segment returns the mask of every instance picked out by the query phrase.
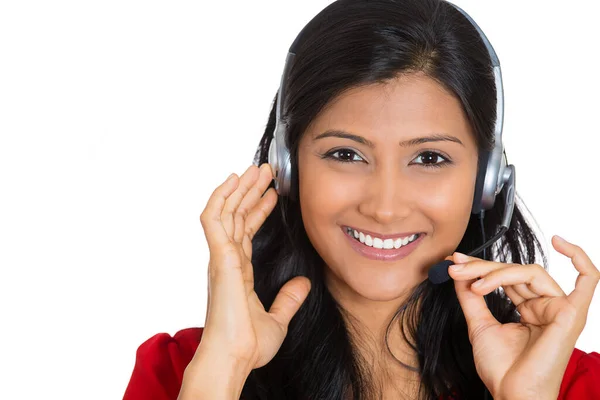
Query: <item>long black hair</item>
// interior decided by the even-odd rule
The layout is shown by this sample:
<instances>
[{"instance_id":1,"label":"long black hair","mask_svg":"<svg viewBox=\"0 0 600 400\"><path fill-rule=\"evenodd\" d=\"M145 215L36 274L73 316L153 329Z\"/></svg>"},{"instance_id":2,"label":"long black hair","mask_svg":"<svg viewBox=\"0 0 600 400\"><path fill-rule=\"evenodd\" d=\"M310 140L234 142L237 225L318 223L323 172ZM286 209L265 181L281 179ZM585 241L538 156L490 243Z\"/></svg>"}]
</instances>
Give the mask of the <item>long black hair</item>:
<instances>
[{"instance_id":1,"label":"long black hair","mask_svg":"<svg viewBox=\"0 0 600 400\"><path fill-rule=\"evenodd\" d=\"M479 151L492 149L494 144L493 126L496 115L496 89L489 55L477 31L459 11L443 0L338 0L331 4L310 23L297 52L287 85L285 118L288 124L286 143L291 152L293 193L298 191L298 144L304 131L328 103L345 91L355 87L385 82L400 75L420 72L435 80L458 98L471 125ZM344 312L331 295L324 283L324 262L311 243L304 228L298 203L293 197L279 197L277 205L253 239L253 260L256 293L268 310L283 283L296 276L307 276L312 284L308 297L290 323L287 336L273 361L249 374L242 393L242 399L334 400L375 398L378 393L369 375L370 371L357 350L357 338L351 336ZM486 389L476 371L465 318L457 298L452 280L437 286L426 280L418 285L396 316L408 334L404 336L418 355L418 372L421 379L419 399L433 399L456 392L463 399L482 399ZM536 263L538 248L542 265L547 268L546 256L540 242L525 217L526 208L517 193L515 208L508 230L485 257L490 260L528 264ZM457 250L466 253L482 244L482 229L488 239L497 231L505 205L502 196L497 196L493 209L487 211L483 222L473 213ZM495 317L502 323L519 321L518 311L500 289L485 296L488 306ZM255 164L260 165L268 161L268 148L274 132L276 95L266 128L255 155Z\"/></svg>"}]
</instances>

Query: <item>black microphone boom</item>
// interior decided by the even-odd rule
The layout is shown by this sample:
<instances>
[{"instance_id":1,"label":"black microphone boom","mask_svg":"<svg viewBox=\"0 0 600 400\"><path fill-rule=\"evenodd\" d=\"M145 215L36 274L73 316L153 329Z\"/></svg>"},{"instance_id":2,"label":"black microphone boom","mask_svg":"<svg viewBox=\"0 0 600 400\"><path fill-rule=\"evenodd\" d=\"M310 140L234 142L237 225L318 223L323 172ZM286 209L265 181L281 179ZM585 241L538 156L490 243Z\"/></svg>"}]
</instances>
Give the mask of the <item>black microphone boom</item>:
<instances>
[{"instance_id":1,"label":"black microphone boom","mask_svg":"<svg viewBox=\"0 0 600 400\"><path fill-rule=\"evenodd\" d=\"M508 229L514 208L515 194L515 168L510 164L505 172L510 175L503 177L506 180L503 189L505 192L505 208L501 227L497 233L489 240L479 247L466 254L472 256L478 254L485 249L489 247L501 237ZM444 260L431 267L428 272L428 279L434 284L441 284L451 279L447 268L455 263L451 260Z\"/></svg>"},{"instance_id":2,"label":"black microphone boom","mask_svg":"<svg viewBox=\"0 0 600 400\"><path fill-rule=\"evenodd\" d=\"M445 260L436 264L430 268L428 273L429 279L433 284L439 284L443 283L447 281L451 278L448 272L448 266L455 264L452 260ZM476 249L467 254L469 256L474 256L490 246L495 242L504 234L507 229L506 227L502 227L497 234L485 243Z\"/></svg>"}]
</instances>

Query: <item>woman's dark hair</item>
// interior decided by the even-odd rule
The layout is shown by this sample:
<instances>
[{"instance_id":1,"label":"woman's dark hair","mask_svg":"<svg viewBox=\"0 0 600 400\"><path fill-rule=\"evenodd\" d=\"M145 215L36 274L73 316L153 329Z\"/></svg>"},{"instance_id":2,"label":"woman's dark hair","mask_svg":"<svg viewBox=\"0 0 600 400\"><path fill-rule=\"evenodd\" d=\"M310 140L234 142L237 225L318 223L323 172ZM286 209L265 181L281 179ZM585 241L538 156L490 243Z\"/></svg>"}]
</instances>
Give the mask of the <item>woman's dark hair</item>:
<instances>
[{"instance_id":1,"label":"woman's dark hair","mask_svg":"<svg viewBox=\"0 0 600 400\"><path fill-rule=\"evenodd\" d=\"M496 89L489 55L476 29L458 10L444 0L338 0L330 5L309 24L299 46L286 88L287 145L291 152L292 172L292 190L298 191L297 152L301 135L328 103L348 89L366 85L384 83L403 74L423 73L437 82L458 98L471 125L479 151L492 149L494 144L493 127L496 115ZM287 336L273 361L249 374L242 393L242 399L331 400L375 398L377 390L369 375L369 368L357 351L357 339L349 334L349 325L344 312L328 291L323 278L324 262L312 245L303 226L299 203L290 197L279 197L277 205L253 239L253 260L256 292L268 310L283 283L296 276L307 276L313 284L308 297L290 323ZM486 390L476 371L465 318L457 298L452 280L437 286L425 279L415 290L390 323L403 323L406 338L418 356L418 372L421 378L419 399L436 399L453 391L463 399L482 399ZM509 229L487 254L489 260L527 264L536 263L538 248L545 269L547 265L544 249L523 214L526 209L518 195ZM501 323L518 322L520 317L514 306L501 290L485 295L488 308ZM482 244L481 221L472 213L471 219L457 251L466 253ZM505 204L502 196L497 196L494 207L486 212L482 225L487 239L495 234L501 221ZM260 165L268 161L268 148L274 132L276 95L265 131L255 156L255 164Z\"/></svg>"}]
</instances>

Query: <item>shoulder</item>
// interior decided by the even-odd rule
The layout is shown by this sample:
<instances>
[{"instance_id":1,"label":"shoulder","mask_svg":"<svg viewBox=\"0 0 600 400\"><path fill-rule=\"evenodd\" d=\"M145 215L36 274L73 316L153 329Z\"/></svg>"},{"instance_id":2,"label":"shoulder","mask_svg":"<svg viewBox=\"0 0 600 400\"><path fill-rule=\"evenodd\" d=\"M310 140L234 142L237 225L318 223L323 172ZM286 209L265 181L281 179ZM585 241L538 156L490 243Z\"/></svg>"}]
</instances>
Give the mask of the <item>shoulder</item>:
<instances>
[{"instance_id":1,"label":"shoulder","mask_svg":"<svg viewBox=\"0 0 600 400\"><path fill-rule=\"evenodd\" d=\"M203 328L194 327L180 330L173 335L166 333L157 333L143 342L137 349L134 368L124 396L124 400L151 399L162 400L177 399L180 389L185 369L193 357L201 339Z\"/></svg>"},{"instance_id":2,"label":"shoulder","mask_svg":"<svg viewBox=\"0 0 600 400\"><path fill-rule=\"evenodd\" d=\"M575 348L565 371L561 385L559 396L558 400L566 400L588 398L600 398L600 385L597 384L600 382L600 354L596 352L587 353L579 349Z\"/></svg>"}]
</instances>

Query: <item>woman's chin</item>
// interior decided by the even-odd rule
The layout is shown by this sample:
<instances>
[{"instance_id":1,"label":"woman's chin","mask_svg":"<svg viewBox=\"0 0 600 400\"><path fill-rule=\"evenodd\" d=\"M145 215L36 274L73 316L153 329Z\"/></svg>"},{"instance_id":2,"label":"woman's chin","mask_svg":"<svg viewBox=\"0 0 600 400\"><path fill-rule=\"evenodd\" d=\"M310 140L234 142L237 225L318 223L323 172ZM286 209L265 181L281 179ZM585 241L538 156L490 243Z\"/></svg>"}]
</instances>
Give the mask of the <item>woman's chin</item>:
<instances>
[{"instance_id":1,"label":"woman's chin","mask_svg":"<svg viewBox=\"0 0 600 400\"><path fill-rule=\"evenodd\" d=\"M406 296L412 286L404 285L390 285L386 286L374 287L362 284L358 287L353 288L355 292L366 300L382 302L393 301Z\"/></svg>"},{"instance_id":2,"label":"woman's chin","mask_svg":"<svg viewBox=\"0 0 600 400\"><path fill-rule=\"evenodd\" d=\"M386 276L383 273L382 276L371 275L362 279L358 276L349 277L342 286L347 290L353 293L352 297L357 295L367 300L384 302L396 300L404 297L409 293L422 281L415 276L408 276L404 273L402 277L394 276Z\"/></svg>"}]
</instances>

